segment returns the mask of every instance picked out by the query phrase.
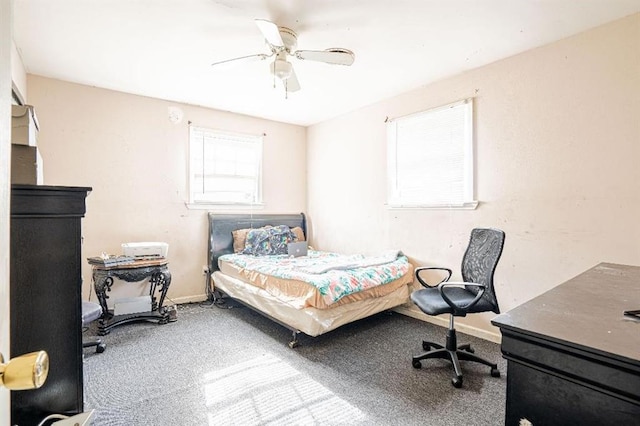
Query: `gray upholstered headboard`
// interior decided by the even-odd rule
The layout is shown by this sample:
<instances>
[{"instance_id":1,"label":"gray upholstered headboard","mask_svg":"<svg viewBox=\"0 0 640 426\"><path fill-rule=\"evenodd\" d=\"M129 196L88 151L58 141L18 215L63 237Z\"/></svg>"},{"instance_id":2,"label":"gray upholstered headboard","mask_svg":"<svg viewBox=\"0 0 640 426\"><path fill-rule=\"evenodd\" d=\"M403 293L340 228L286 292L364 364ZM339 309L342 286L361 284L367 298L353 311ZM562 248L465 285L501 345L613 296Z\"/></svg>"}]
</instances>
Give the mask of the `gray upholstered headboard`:
<instances>
[{"instance_id":1,"label":"gray upholstered headboard","mask_svg":"<svg viewBox=\"0 0 640 426\"><path fill-rule=\"evenodd\" d=\"M285 225L291 228L298 227L302 228L307 237L306 220L304 213L294 214L224 214L208 213L209 227L208 259L210 274L218 270L218 258L223 255L233 253L233 240L232 231L239 229L252 228L258 228L269 225Z\"/></svg>"}]
</instances>

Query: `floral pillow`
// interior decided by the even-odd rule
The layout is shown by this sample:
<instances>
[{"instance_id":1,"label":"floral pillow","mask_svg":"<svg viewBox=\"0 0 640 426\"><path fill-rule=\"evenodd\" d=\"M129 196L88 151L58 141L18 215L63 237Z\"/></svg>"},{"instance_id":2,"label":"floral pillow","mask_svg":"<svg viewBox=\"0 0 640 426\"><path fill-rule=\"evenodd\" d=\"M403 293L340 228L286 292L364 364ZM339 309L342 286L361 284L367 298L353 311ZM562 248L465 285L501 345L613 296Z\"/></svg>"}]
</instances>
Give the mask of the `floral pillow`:
<instances>
[{"instance_id":1,"label":"floral pillow","mask_svg":"<svg viewBox=\"0 0 640 426\"><path fill-rule=\"evenodd\" d=\"M287 247L288 243L296 241L296 236L287 225L278 225L280 226L267 227L250 230L247 234L245 247L242 253L258 256L271 255L287 254Z\"/></svg>"}]
</instances>

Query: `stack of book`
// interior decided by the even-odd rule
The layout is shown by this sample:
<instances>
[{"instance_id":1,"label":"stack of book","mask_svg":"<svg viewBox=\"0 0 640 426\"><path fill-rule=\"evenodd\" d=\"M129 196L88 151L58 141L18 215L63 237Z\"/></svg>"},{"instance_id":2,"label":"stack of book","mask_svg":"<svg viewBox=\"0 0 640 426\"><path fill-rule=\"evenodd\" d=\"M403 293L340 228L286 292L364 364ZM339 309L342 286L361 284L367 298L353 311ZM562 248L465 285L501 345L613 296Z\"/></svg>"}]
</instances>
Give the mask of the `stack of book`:
<instances>
[{"instance_id":1,"label":"stack of book","mask_svg":"<svg viewBox=\"0 0 640 426\"><path fill-rule=\"evenodd\" d=\"M89 264L99 266L105 267L109 267L130 264L135 262L136 260L133 256L113 255L107 255L105 256L90 257L86 260L88 260Z\"/></svg>"}]
</instances>

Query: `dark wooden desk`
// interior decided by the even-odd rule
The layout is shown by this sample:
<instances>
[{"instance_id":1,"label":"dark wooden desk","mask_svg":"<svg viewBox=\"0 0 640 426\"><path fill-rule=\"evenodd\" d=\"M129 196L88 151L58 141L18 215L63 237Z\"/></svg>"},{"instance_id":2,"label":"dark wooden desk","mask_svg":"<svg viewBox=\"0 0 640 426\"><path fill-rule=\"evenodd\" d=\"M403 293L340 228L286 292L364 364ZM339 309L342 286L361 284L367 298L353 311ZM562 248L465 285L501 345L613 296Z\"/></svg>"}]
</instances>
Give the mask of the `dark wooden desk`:
<instances>
[{"instance_id":1,"label":"dark wooden desk","mask_svg":"<svg viewBox=\"0 0 640 426\"><path fill-rule=\"evenodd\" d=\"M105 335L109 333L111 329L119 325L137 321L155 321L161 324L169 323L169 314L163 305L171 280L171 275L168 269L168 263L166 259L158 260L142 260L129 264L109 267L93 265L93 280L95 291L103 311L103 315L99 322L98 334ZM129 282L139 282L149 277L149 295L151 299L151 311L121 315L114 315L113 310L109 310L107 304L108 294L114 282L114 277ZM159 293L159 301L155 295Z\"/></svg>"},{"instance_id":2,"label":"dark wooden desk","mask_svg":"<svg viewBox=\"0 0 640 426\"><path fill-rule=\"evenodd\" d=\"M521 419L529 420L533 425L640 425L640 320L622 315L625 310L640 309L640 267L602 263L530 301L493 319L492 323L500 328L502 333L502 354L508 361L506 414L505 425L518 425Z\"/></svg>"}]
</instances>

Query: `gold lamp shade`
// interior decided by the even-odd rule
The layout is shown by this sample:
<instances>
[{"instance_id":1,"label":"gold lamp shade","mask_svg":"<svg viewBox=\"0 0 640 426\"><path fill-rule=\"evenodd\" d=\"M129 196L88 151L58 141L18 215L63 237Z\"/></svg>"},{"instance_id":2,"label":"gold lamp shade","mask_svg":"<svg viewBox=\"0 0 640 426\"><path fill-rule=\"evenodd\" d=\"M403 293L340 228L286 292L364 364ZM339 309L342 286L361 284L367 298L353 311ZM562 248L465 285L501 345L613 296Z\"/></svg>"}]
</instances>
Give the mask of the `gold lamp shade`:
<instances>
[{"instance_id":1,"label":"gold lamp shade","mask_svg":"<svg viewBox=\"0 0 640 426\"><path fill-rule=\"evenodd\" d=\"M25 354L10 360L6 365L0 353L0 384L11 390L26 390L39 388L45 383L49 370L49 358L47 352L43 350Z\"/></svg>"}]
</instances>

